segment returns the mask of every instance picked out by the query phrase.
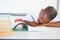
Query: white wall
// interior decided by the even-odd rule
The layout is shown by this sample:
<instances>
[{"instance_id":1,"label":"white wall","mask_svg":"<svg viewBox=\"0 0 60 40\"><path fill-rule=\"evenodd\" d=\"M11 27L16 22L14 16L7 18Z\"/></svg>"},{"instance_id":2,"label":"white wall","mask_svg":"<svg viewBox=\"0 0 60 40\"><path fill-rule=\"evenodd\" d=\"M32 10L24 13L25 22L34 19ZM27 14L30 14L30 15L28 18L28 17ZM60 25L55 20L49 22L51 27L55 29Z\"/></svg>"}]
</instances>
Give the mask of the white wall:
<instances>
[{"instance_id":1,"label":"white wall","mask_svg":"<svg viewBox=\"0 0 60 40\"><path fill-rule=\"evenodd\" d=\"M7 12L8 13L16 13L14 12L21 13L26 13L24 12L30 13L34 13L34 14L39 12L42 8L44 8L49 5L50 6L54 6L56 9L56 4L57 0L51 1L53 0L0 0L0 14L2 12L3 13Z\"/></svg>"},{"instance_id":2,"label":"white wall","mask_svg":"<svg viewBox=\"0 0 60 40\"><path fill-rule=\"evenodd\" d=\"M56 19L57 17L57 21L60 21L60 0L58 0L58 11L57 14L58 12Z\"/></svg>"}]
</instances>

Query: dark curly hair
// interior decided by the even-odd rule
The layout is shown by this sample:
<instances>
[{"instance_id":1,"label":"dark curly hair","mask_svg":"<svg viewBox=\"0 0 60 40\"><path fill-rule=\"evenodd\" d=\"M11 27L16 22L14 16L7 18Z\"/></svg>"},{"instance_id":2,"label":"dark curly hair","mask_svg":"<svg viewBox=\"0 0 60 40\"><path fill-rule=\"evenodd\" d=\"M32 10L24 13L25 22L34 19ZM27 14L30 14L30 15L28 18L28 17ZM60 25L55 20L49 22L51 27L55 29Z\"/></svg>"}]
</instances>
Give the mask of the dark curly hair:
<instances>
[{"instance_id":1,"label":"dark curly hair","mask_svg":"<svg viewBox=\"0 0 60 40\"><path fill-rule=\"evenodd\" d=\"M46 16L47 14L47 17L51 20L55 18L57 14L57 10L53 7L51 6L47 6L49 7L45 8L45 11L44 9Z\"/></svg>"}]
</instances>

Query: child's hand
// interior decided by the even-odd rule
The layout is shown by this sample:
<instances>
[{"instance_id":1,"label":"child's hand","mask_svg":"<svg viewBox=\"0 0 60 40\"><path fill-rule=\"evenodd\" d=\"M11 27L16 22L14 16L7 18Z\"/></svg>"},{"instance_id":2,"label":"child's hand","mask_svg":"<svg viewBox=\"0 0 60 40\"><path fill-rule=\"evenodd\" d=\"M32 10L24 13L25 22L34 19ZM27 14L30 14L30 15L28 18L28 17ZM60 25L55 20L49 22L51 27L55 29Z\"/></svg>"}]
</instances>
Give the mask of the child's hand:
<instances>
[{"instance_id":1,"label":"child's hand","mask_svg":"<svg viewBox=\"0 0 60 40\"><path fill-rule=\"evenodd\" d=\"M37 26L37 23L34 21L30 21L24 20L22 21L29 25L33 27Z\"/></svg>"}]
</instances>

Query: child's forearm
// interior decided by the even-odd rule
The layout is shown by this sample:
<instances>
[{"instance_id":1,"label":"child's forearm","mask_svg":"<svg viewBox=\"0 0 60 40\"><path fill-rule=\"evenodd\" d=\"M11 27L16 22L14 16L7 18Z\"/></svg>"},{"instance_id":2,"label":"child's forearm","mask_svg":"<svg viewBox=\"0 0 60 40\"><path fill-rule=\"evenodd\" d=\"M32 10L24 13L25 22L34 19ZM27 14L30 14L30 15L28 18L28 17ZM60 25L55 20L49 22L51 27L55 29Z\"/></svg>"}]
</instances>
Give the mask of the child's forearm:
<instances>
[{"instance_id":1,"label":"child's forearm","mask_svg":"<svg viewBox=\"0 0 60 40\"><path fill-rule=\"evenodd\" d=\"M52 22L45 24L44 25L44 26L49 27L60 27L60 21L56 22Z\"/></svg>"},{"instance_id":2,"label":"child's forearm","mask_svg":"<svg viewBox=\"0 0 60 40\"><path fill-rule=\"evenodd\" d=\"M22 21L31 26L35 26L33 27L37 26L37 23L34 21L28 21L24 20Z\"/></svg>"},{"instance_id":3,"label":"child's forearm","mask_svg":"<svg viewBox=\"0 0 60 40\"><path fill-rule=\"evenodd\" d=\"M51 22L43 24L38 24L38 26L42 26L51 27L60 27L60 21L56 22Z\"/></svg>"},{"instance_id":4,"label":"child's forearm","mask_svg":"<svg viewBox=\"0 0 60 40\"><path fill-rule=\"evenodd\" d=\"M37 26L37 23L33 21L28 23L27 21L27 24L31 26L35 26L33 27Z\"/></svg>"},{"instance_id":5,"label":"child's forearm","mask_svg":"<svg viewBox=\"0 0 60 40\"><path fill-rule=\"evenodd\" d=\"M42 26L51 27L60 27L60 21L56 22L51 22L43 24L36 23L35 21L24 21L25 23L29 25L34 27L38 26Z\"/></svg>"}]
</instances>

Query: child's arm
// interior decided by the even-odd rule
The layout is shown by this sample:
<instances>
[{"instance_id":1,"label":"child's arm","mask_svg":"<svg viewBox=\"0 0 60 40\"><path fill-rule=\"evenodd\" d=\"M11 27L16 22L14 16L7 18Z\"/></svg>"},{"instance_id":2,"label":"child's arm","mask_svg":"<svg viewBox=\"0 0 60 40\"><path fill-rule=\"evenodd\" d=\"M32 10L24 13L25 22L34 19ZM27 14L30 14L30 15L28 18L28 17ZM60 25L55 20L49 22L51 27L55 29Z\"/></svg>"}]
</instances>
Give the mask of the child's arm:
<instances>
[{"instance_id":1,"label":"child's arm","mask_svg":"<svg viewBox=\"0 0 60 40\"><path fill-rule=\"evenodd\" d=\"M24 20L22 21L29 25L33 27L34 25L34 27L38 25L39 24L34 21L30 21Z\"/></svg>"},{"instance_id":2,"label":"child's arm","mask_svg":"<svg viewBox=\"0 0 60 40\"><path fill-rule=\"evenodd\" d=\"M58 22L51 22L44 24L43 25L43 26L50 27L60 27L60 21L56 21Z\"/></svg>"},{"instance_id":3,"label":"child's arm","mask_svg":"<svg viewBox=\"0 0 60 40\"><path fill-rule=\"evenodd\" d=\"M25 23L33 27L37 26L41 26L52 27L60 27L60 21L55 22L51 22L43 24L36 23L35 21L28 21L24 20Z\"/></svg>"}]
</instances>

